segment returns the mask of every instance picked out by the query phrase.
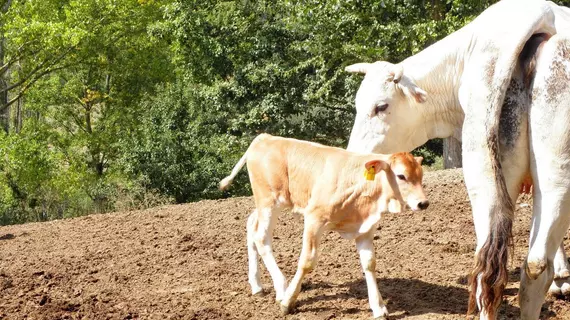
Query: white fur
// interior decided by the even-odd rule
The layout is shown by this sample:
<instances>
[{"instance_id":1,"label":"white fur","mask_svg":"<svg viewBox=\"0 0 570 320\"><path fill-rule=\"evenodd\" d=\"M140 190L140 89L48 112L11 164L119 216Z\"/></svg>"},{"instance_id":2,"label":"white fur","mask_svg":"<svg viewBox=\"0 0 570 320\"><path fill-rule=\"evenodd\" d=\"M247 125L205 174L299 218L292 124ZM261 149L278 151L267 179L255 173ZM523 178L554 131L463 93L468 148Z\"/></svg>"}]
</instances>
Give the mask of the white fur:
<instances>
[{"instance_id":1,"label":"white fur","mask_svg":"<svg viewBox=\"0 0 570 320\"><path fill-rule=\"evenodd\" d=\"M363 236L356 241L356 245L360 256L361 263L365 277L368 291L369 303L373 313L373 317L379 319L384 319L388 316L388 312L384 302L379 291L376 279L375 268L376 263L375 250L373 244L373 237L374 233L373 231L368 234Z\"/></svg>"},{"instance_id":2,"label":"white fur","mask_svg":"<svg viewBox=\"0 0 570 320\"><path fill-rule=\"evenodd\" d=\"M488 238L490 221L499 197L488 144L489 130L498 120L496 105L502 103L505 91L519 53L527 39L533 34L542 33L553 35L570 30L570 9L539 0L503 0L488 9L470 24L395 66L387 62L378 62L357 67L347 67L348 71L366 73L355 100L357 112L348 147L351 151L387 153L411 150L434 138L457 137L457 132L462 129L463 155L465 179L472 205L478 251ZM510 198L516 198L519 180L528 168L530 160L535 185L534 224L528 261L533 262L546 261L545 271L534 280L524 276L521 282L521 309L523 319L536 319L556 268L562 270L566 265L563 254L555 254L568 227L567 196L570 185L570 168L565 167L570 161L569 141L570 133L570 95L555 101L544 95L532 103L530 119L531 150L525 141L518 141L511 156L516 159L503 160L503 174ZM552 80L551 65L555 56L542 55L534 84ZM386 81L395 68L403 69L403 81L397 84ZM374 113L375 106L388 103L389 107L384 112ZM425 91L425 99L415 99L411 93ZM556 50L556 36L549 40L553 55ZM562 283L557 287L568 287L568 283ZM481 314L481 319L487 319L487 314Z\"/></svg>"}]
</instances>

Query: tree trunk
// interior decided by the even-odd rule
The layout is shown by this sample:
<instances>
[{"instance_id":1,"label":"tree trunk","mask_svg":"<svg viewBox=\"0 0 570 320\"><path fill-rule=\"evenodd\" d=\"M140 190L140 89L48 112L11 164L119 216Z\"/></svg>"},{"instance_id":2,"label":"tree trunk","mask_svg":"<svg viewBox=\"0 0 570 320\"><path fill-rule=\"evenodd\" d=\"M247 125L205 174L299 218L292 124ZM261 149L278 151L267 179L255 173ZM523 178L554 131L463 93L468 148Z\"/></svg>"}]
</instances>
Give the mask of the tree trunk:
<instances>
[{"instance_id":1,"label":"tree trunk","mask_svg":"<svg viewBox=\"0 0 570 320\"><path fill-rule=\"evenodd\" d=\"M9 86L6 80L6 73L0 75L0 90L3 90L0 93L0 124L3 130L8 134L10 127L10 107L8 104L8 93L5 89ZM2 34L0 37L0 65L4 65L5 51L5 39Z\"/></svg>"},{"instance_id":2,"label":"tree trunk","mask_svg":"<svg viewBox=\"0 0 570 320\"><path fill-rule=\"evenodd\" d=\"M13 131L17 133L21 132L22 126L22 109L23 107L22 98L19 98L15 104L16 108L14 117Z\"/></svg>"},{"instance_id":3,"label":"tree trunk","mask_svg":"<svg viewBox=\"0 0 570 320\"><path fill-rule=\"evenodd\" d=\"M6 71L0 75L0 90L2 90L2 93L0 93L0 125L5 132L8 133L10 129L10 107L8 104L8 92L4 89L8 88L7 74L10 72ZM5 65L5 38L3 33L0 37L0 65ZM2 14L6 14L11 4L12 0L8 0L3 3L1 10Z\"/></svg>"},{"instance_id":4,"label":"tree trunk","mask_svg":"<svg viewBox=\"0 0 570 320\"><path fill-rule=\"evenodd\" d=\"M462 149L461 144L458 140L453 137L450 137L443 140L443 153L444 167L445 169L454 168L462 168Z\"/></svg>"},{"instance_id":5,"label":"tree trunk","mask_svg":"<svg viewBox=\"0 0 570 320\"><path fill-rule=\"evenodd\" d=\"M445 14L446 13L442 10L445 9L445 6L442 6L441 1L439 0L431 0L432 10L432 19L435 20L440 21L438 20L443 20Z\"/></svg>"}]
</instances>

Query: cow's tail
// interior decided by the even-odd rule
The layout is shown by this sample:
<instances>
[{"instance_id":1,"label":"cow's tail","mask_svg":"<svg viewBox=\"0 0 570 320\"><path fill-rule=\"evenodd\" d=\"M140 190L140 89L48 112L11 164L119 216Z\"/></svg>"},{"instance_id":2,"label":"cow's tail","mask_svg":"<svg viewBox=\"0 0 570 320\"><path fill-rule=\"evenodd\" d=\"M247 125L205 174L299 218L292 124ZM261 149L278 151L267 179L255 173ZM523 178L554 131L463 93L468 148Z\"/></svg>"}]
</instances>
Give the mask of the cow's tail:
<instances>
[{"instance_id":1,"label":"cow's tail","mask_svg":"<svg viewBox=\"0 0 570 320\"><path fill-rule=\"evenodd\" d=\"M515 36L518 36L518 42L500 52L497 58L494 71L489 74L493 79L487 79L494 90L491 97L488 114L485 120L486 145L497 191L491 210L490 228L486 243L477 251L475 267L470 278L470 286L469 313L473 312L477 301L490 320L495 318L495 312L502 300L503 292L508 280L508 251L512 244L512 229L514 210L514 205L509 195L501 166L499 147L499 125L501 111L505 95L518 62L522 50L528 39L535 33L544 28L546 18L544 14L533 21L525 21L528 25L516 31L523 31ZM477 297L478 290L481 294L478 302Z\"/></svg>"},{"instance_id":2,"label":"cow's tail","mask_svg":"<svg viewBox=\"0 0 570 320\"><path fill-rule=\"evenodd\" d=\"M247 150L238 162L234 167L230 175L221 180L219 184L219 188L220 190L224 190L228 188L230 184L231 184L238 173L243 167L246 164L247 160L247 152L248 154Z\"/></svg>"}]
</instances>

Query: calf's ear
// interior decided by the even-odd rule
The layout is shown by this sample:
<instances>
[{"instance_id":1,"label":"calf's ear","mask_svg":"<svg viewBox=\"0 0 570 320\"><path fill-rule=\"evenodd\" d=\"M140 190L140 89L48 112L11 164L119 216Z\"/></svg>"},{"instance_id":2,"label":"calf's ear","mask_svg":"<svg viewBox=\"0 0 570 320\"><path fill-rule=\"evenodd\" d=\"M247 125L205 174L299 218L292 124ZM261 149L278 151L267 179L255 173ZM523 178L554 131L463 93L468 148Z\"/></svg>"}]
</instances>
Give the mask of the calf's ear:
<instances>
[{"instance_id":1,"label":"calf's ear","mask_svg":"<svg viewBox=\"0 0 570 320\"><path fill-rule=\"evenodd\" d=\"M420 157L414 157L416 161L419 165L421 165L423 160L423 157L419 156Z\"/></svg>"},{"instance_id":2,"label":"calf's ear","mask_svg":"<svg viewBox=\"0 0 570 320\"><path fill-rule=\"evenodd\" d=\"M389 167L389 166L385 161L379 160L374 160L367 162L365 165L365 169L368 170L373 167L375 171L375 173L377 173L383 170L386 171Z\"/></svg>"},{"instance_id":3,"label":"calf's ear","mask_svg":"<svg viewBox=\"0 0 570 320\"><path fill-rule=\"evenodd\" d=\"M388 211L391 213L401 213L402 211L402 204L396 199L391 199L389 200Z\"/></svg>"}]
</instances>

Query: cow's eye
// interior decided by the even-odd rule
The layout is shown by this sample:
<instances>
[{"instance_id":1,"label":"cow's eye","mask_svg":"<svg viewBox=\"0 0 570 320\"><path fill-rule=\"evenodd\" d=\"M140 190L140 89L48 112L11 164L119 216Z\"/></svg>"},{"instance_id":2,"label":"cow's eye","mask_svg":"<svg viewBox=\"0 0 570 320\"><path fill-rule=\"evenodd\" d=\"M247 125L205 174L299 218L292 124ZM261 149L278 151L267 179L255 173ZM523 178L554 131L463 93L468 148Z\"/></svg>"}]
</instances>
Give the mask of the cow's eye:
<instances>
[{"instance_id":1,"label":"cow's eye","mask_svg":"<svg viewBox=\"0 0 570 320\"><path fill-rule=\"evenodd\" d=\"M404 175L400 174L396 176L398 177L398 179L405 181L406 179L406 177Z\"/></svg>"},{"instance_id":2,"label":"cow's eye","mask_svg":"<svg viewBox=\"0 0 570 320\"><path fill-rule=\"evenodd\" d=\"M385 111L388 107L388 104L378 104L380 105L376 105L374 111L374 115L376 115L380 112L381 112Z\"/></svg>"}]
</instances>

